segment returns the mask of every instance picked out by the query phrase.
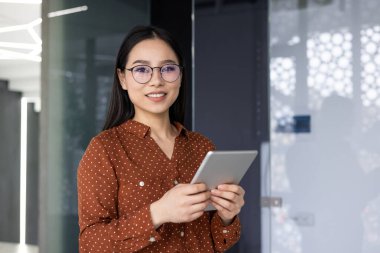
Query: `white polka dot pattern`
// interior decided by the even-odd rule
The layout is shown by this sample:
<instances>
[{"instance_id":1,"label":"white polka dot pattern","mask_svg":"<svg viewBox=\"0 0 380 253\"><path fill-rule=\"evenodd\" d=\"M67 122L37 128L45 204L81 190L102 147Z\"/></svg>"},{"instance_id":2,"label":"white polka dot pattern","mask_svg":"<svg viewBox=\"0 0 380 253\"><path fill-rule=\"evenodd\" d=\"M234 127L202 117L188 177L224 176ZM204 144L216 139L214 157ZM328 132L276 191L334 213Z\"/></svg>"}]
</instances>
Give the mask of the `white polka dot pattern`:
<instances>
[{"instance_id":1,"label":"white polka dot pattern","mask_svg":"<svg viewBox=\"0 0 380 253\"><path fill-rule=\"evenodd\" d=\"M147 252L171 253L178 252L202 253L213 252L223 252L239 240L240 236L240 223L237 217L230 226L224 227L220 217L214 212L206 212L199 218L193 222L177 224L173 223L166 223L156 230L153 225L150 214L150 204L162 197L164 193L179 183L189 183L207 152L214 149L214 145L205 137L198 133L187 131L180 123L175 124L180 133L175 140L173 155L170 160L150 136L150 128L136 121L130 120L121 125L103 132L93 138L81 160L78 170L78 205L80 233L79 240L80 253Z\"/></svg>"}]
</instances>

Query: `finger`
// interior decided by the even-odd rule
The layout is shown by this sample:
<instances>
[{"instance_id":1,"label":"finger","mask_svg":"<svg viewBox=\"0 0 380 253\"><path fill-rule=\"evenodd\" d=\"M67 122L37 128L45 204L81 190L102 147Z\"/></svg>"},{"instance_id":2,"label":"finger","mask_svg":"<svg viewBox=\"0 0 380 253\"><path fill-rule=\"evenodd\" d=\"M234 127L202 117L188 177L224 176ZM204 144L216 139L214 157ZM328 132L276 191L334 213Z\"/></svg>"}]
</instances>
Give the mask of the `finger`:
<instances>
[{"instance_id":1,"label":"finger","mask_svg":"<svg viewBox=\"0 0 380 253\"><path fill-rule=\"evenodd\" d=\"M236 204L234 204L234 203L223 198L218 197L214 196L210 196L212 197L210 198L212 202L217 204L221 206L225 209L226 209L231 212L235 209L236 209Z\"/></svg>"},{"instance_id":2,"label":"finger","mask_svg":"<svg viewBox=\"0 0 380 253\"><path fill-rule=\"evenodd\" d=\"M230 217L231 218L235 216L240 213L241 209L242 208L237 208L230 210L226 208L218 203L214 201L211 201L210 203L226 218Z\"/></svg>"},{"instance_id":3,"label":"finger","mask_svg":"<svg viewBox=\"0 0 380 253\"><path fill-rule=\"evenodd\" d=\"M216 209L219 213L219 215L221 215L226 218L233 217L237 215L233 212L232 212L220 205L215 202L211 202L211 203Z\"/></svg>"},{"instance_id":4,"label":"finger","mask_svg":"<svg viewBox=\"0 0 380 253\"><path fill-rule=\"evenodd\" d=\"M195 194L206 191L208 190L207 186L203 183L198 183L196 184L189 184L185 185L184 189L184 194L189 195Z\"/></svg>"},{"instance_id":5,"label":"finger","mask_svg":"<svg viewBox=\"0 0 380 253\"><path fill-rule=\"evenodd\" d=\"M208 205L211 202L208 200L206 201L192 205L190 208L190 211L192 214L200 212L205 210L205 209Z\"/></svg>"},{"instance_id":6,"label":"finger","mask_svg":"<svg viewBox=\"0 0 380 253\"><path fill-rule=\"evenodd\" d=\"M244 195L245 193L244 189L241 186L233 184L222 184L217 187L218 190L227 191L233 192L239 195Z\"/></svg>"},{"instance_id":7,"label":"finger","mask_svg":"<svg viewBox=\"0 0 380 253\"><path fill-rule=\"evenodd\" d=\"M187 200L186 203L190 205L196 204L199 203L206 201L210 199L211 193L208 191L204 192L203 192L187 196L186 195Z\"/></svg>"},{"instance_id":8,"label":"finger","mask_svg":"<svg viewBox=\"0 0 380 253\"><path fill-rule=\"evenodd\" d=\"M215 189L211 190L211 192L212 196L217 196L225 199L230 201L237 202L239 197L236 193L228 191L223 191Z\"/></svg>"}]
</instances>

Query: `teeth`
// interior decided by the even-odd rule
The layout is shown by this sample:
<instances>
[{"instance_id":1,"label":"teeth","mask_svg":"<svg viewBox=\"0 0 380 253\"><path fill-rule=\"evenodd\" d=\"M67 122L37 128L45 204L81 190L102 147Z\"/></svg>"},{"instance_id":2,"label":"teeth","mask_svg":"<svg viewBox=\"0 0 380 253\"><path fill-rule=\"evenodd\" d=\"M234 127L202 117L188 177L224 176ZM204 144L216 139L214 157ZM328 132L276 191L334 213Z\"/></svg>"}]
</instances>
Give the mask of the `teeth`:
<instances>
[{"instance_id":1,"label":"teeth","mask_svg":"<svg viewBox=\"0 0 380 253\"><path fill-rule=\"evenodd\" d=\"M166 94L164 93L158 93L154 94L149 94L146 96L151 97L157 98L158 97L162 97Z\"/></svg>"}]
</instances>

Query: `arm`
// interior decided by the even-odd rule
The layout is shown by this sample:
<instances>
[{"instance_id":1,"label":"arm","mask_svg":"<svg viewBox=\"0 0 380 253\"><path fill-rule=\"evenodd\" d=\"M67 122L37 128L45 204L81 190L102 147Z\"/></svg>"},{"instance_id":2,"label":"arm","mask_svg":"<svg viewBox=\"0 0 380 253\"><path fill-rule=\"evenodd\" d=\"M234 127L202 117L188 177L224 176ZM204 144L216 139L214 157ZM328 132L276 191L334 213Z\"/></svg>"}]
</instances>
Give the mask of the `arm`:
<instances>
[{"instance_id":1,"label":"arm","mask_svg":"<svg viewBox=\"0 0 380 253\"><path fill-rule=\"evenodd\" d=\"M125 216L121 217L118 214L118 184L114 168L103 145L99 139L94 138L87 149L79 165L78 172L78 205L80 232L79 239L80 253L97 252L121 252L125 253L137 251L151 244L160 239L160 235L155 229L151 218L149 205L144 206Z\"/></svg>"},{"instance_id":2,"label":"arm","mask_svg":"<svg viewBox=\"0 0 380 253\"><path fill-rule=\"evenodd\" d=\"M224 184L217 187L219 188L211 190L211 202L218 211L214 214L211 221L211 229L216 251L225 251L234 244L240 239L240 224L239 219L237 216L241 209L244 204L244 196L245 192L241 186L230 184Z\"/></svg>"}]
</instances>

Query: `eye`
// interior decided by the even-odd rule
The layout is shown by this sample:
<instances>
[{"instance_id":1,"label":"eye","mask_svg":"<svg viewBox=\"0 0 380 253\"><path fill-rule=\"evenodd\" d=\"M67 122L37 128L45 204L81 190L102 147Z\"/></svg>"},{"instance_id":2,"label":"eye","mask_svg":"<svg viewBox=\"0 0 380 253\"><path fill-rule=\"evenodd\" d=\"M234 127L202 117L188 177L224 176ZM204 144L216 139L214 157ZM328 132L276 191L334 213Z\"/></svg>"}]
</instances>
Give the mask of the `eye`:
<instances>
[{"instance_id":1,"label":"eye","mask_svg":"<svg viewBox=\"0 0 380 253\"><path fill-rule=\"evenodd\" d=\"M148 73L150 72L150 68L146 66L137 66L133 68L133 72L140 73Z\"/></svg>"},{"instance_id":2,"label":"eye","mask_svg":"<svg viewBox=\"0 0 380 253\"><path fill-rule=\"evenodd\" d=\"M177 70L178 66L176 65L164 65L161 70L163 72L175 72Z\"/></svg>"}]
</instances>

